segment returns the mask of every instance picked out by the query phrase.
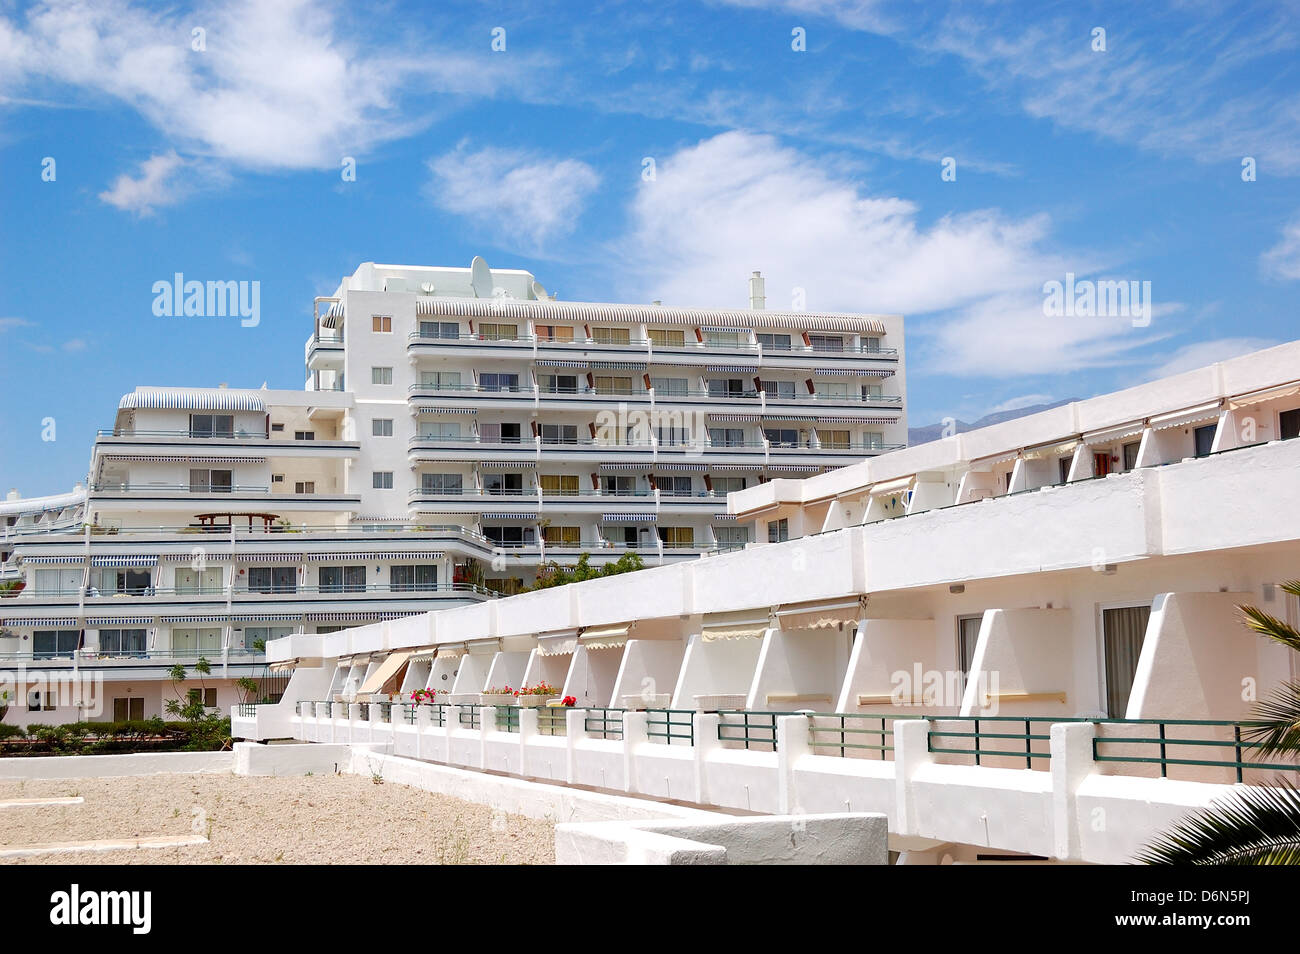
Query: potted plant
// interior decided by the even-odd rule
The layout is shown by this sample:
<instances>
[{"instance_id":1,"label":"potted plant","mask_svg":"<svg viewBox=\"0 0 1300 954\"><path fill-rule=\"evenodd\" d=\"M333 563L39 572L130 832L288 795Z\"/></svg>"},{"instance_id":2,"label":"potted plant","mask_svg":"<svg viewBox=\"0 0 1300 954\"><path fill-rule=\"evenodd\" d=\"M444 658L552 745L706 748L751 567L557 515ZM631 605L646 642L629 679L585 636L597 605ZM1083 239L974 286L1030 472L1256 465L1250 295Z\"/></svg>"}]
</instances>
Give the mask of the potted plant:
<instances>
[{"instance_id":1,"label":"potted plant","mask_svg":"<svg viewBox=\"0 0 1300 954\"><path fill-rule=\"evenodd\" d=\"M482 705L495 706L507 706L516 704L517 690L508 686L502 687L490 687L480 693L479 700Z\"/></svg>"},{"instance_id":2,"label":"potted plant","mask_svg":"<svg viewBox=\"0 0 1300 954\"><path fill-rule=\"evenodd\" d=\"M535 707L546 706L553 700L559 697L559 689L550 685L543 681L532 687L521 687L517 692L518 704L522 707Z\"/></svg>"},{"instance_id":3,"label":"potted plant","mask_svg":"<svg viewBox=\"0 0 1300 954\"><path fill-rule=\"evenodd\" d=\"M410 697L412 703L431 705L438 703L437 695L439 691L434 689L422 689L413 690Z\"/></svg>"}]
</instances>

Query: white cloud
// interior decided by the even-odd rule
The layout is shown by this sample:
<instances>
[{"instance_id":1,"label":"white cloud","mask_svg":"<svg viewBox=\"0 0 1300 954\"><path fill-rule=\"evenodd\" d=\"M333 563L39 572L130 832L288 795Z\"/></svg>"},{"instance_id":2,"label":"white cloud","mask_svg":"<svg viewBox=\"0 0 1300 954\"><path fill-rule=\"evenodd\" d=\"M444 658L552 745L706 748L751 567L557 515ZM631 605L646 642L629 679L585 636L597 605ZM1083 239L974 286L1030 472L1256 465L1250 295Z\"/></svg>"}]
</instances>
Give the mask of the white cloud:
<instances>
[{"instance_id":1,"label":"white cloud","mask_svg":"<svg viewBox=\"0 0 1300 954\"><path fill-rule=\"evenodd\" d=\"M337 166L344 155L358 156L423 124L402 114L400 94L491 92L523 58L492 60L484 43L484 55L446 51L426 40L407 49L390 42L371 42L359 33L359 24L341 22L340 7L321 1L206 3L185 14L134 5L124 0L45 0L20 17L0 18L0 96L38 89L48 98L50 84L61 84L86 98L111 97L138 111L182 153L194 152L256 169L299 169ZM192 50L191 29L203 28L205 50Z\"/></svg>"},{"instance_id":2,"label":"white cloud","mask_svg":"<svg viewBox=\"0 0 1300 954\"><path fill-rule=\"evenodd\" d=\"M1150 372L1149 378L1153 380L1205 367L1215 363L1274 346L1280 343L1274 340L1261 338L1240 337L1198 342L1183 347L1164 357L1160 364Z\"/></svg>"},{"instance_id":3,"label":"white cloud","mask_svg":"<svg viewBox=\"0 0 1300 954\"><path fill-rule=\"evenodd\" d=\"M520 150L486 148L472 152L463 141L455 150L428 162L432 177L425 192L438 207L473 219L502 244L518 244L522 236L528 251L538 251L546 241L572 233L588 197L601 180L593 168L580 160L547 158Z\"/></svg>"},{"instance_id":4,"label":"white cloud","mask_svg":"<svg viewBox=\"0 0 1300 954\"><path fill-rule=\"evenodd\" d=\"M184 189L178 185L176 174L187 164L174 152L152 156L140 164L138 176L134 177L127 173L120 174L110 188L98 195L101 200L119 209L141 215L150 215L157 207L173 204L183 196Z\"/></svg>"},{"instance_id":5,"label":"white cloud","mask_svg":"<svg viewBox=\"0 0 1300 954\"><path fill-rule=\"evenodd\" d=\"M1266 275L1282 280L1300 280L1300 219L1296 219L1284 226L1281 238L1277 244L1261 255L1261 267Z\"/></svg>"},{"instance_id":6,"label":"white cloud","mask_svg":"<svg viewBox=\"0 0 1300 954\"><path fill-rule=\"evenodd\" d=\"M1056 399L1050 394L1027 394L1004 401L994 406L988 410L987 414L993 414L1013 410L1017 410L1037 405L1049 403Z\"/></svg>"}]
</instances>

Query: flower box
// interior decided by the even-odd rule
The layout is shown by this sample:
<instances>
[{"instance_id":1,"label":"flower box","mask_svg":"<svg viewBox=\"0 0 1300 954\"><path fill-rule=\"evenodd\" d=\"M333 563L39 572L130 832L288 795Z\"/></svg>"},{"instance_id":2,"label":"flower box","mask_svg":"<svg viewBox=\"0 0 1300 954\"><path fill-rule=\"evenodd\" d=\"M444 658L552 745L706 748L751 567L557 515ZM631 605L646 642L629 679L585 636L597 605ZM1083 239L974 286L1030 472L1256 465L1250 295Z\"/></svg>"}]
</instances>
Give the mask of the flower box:
<instances>
[{"instance_id":1,"label":"flower box","mask_svg":"<svg viewBox=\"0 0 1300 954\"><path fill-rule=\"evenodd\" d=\"M488 706L508 706L516 704L516 696L512 693L481 693L478 697L479 702L483 705Z\"/></svg>"},{"instance_id":2,"label":"flower box","mask_svg":"<svg viewBox=\"0 0 1300 954\"><path fill-rule=\"evenodd\" d=\"M622 705L625 710L638 711L648 709L668 709L671 703L671 695L666 693L656 694L645 694L637 693L622 696Z\"/></svg>"},{"instance_id":3,"label":"flower box","mask_svg":"<svg viewBox=\"0 0 1300 954\"><path fill-rule=\"evenodd\" d=\"M518 696L516 701L520 707L529 708L534 708L548 706L555 700L559 699L558 695L527 694Z\"/></svg>"}]
</instances>

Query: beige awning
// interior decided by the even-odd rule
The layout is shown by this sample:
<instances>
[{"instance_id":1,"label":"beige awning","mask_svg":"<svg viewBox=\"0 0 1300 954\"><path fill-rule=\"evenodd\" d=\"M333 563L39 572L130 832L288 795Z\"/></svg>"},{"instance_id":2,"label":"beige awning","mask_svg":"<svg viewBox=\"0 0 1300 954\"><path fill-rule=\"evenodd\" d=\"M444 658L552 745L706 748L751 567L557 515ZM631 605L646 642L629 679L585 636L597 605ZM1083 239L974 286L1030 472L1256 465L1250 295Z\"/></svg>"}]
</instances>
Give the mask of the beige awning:
<instances>
[{"instance_id":1,"label":"beige awning","mask_svg":"<svg viewBox=\"0 0 1300 954\"><path fill-rule=\"evenodd\" d=\"M706 614L704 618L701 639L705 642L746 638L761 638L771 625L770 612L765 608L728 613Z\"/></svg>"},{"instance_id":2,"label":"beige awning","mask_svg":"<svg viewBox=\"0 0 1300 954\"><path fill-rule=\"evenodd\" d=\"M1253 392L1232 398L1229 406L1234 410L1300 394L1300 381Z\"/></svg>"},{"instance_id":3,"label":"beige awning","mask_svg":"<svg viewBox=\"0 0 1300 954\"><path fill-rule=\"evenodd\" d=\"M881 482L872 486L869 492L871 496L878 496L902 493L910 489L914 480L914 476L908 476Z\"/></svg>"},{"instance_id":4,"label":"beige awning","mask_svg":"<svg viewBox=\"0 0 1300 954\"><path fill-rule=\"evenodd\" d=\"M337 661L337 668L349 668L352 664L352 657L339 657Z\"/></svg>"},{"instance_id":5,"label":"beige awning","mask_svg":"<svg viewBox=\"0 0 1300 954\"><path fill-rule=\"evenodd\" d=\"M1055 458L1074 451L1080 442L1076 436L1065 440L1026 448L1023 455L1027 459L1040 459Z\"/></svg>"},{"instance_id":6,"label":"beige awning","mask_svg":"<svg viewBox=\"0 0 1300 954\"><path fill-rule=\"evenodd\" d=\"M472 655L479 655L494 654L501 650L501 640L497 638L487 638L467 641L466 646L466 651Z\"/></svg>"},{"instance_id":7,"label":"beige awning","mask_svg":"<svg viewBox=\"0 0 1300 954\"><path fill-rule=\"evenodd\" d=\"M577 639L576 634L568 636L558 636L546 638L539 638L537 648L540 655L547 657L572 654L576 648Z\"/></svg>"},{"instance_id":8,"label":"beige awning","mask_svg":"<svg viewBox=\"0 0 1300 954\"><path fill-rule=\"evenodd\" d=\"M422 647L411 652L408 662L429 661L436 657L439 653L438 647Z\"/></svg>"},{"instance_id":9,"label":"beige awning","mask_svg":"<svg viewBox=\"0 0 1300 954\"><path fill-rule=\"evenodd\" d=\"M351 665L355 667L358 666L365 666L369 664L371 658L371 654L359 654L361 655L356 655L351 658Z\"/></svg>"},{"instance_id":10,"label":"beige awning","mask_svg":"<svg viewBox=\"0 0 1300 954\"><path fill-rule=\"evenodd\" d=\"M865 598L856 598L787 605L778 609L776 616L777 625L784 630L814 630L841 629L854 624L864 616Z\"/></svg>"},{"instance_id":11,"label":"beige awning","mask_svg":"<svg viewBox=\"0 0 1300 954\"><path fill-rule=\"evenodd\" d=\"M589 650L598 650L623 647L627 642L629 633L632 627L632 622L617 625L600 627L594 627L584 630L578 641Z\"/></svg>"},{"instance_id":12,"label":"beige awning","mask_svg":"<svg viewBox=\"0 0 1300 954\"><path fill-rule=\"evenodd\" d=\"M411 652L396 652L389 655L378 667L374 672L370 673L358 691L362 695L381 692L386 683L395 675L406 666L410 657Z\"/></svg>"},{"instance_id":13,"label":"beige awning","mask_svg":"<svg viewBox=\"0 0 1300 954\"><path fill-rule=\"evenodd\" d=\"M437 647L437 656L441 658L446 657L458 657L466 654L466 644L462 643L453 643L441 645Z\"/></svg>"},{"instance_id":14,"label":"beige awning","mask_svg":"<svg viewBox=\"0 0 1300 954\"><path fill-rule=\"evenodd\" d=\"M971 461L971 469L993 466L997 464L1012 461L1019 457L1019 449L1017 449L975 459Z\"/></svg>"},{"instance_id":15,"label":"beige awning","mask_svg":"<svg viewBox=\"0 0 1300 954\"><path fill-rule=\"evenodd\" d=\"M1123 425L1090 432L1084 435L1083 442L1089 445L1098 445L1109 444L1116 441L1141 434L1145 429L1145 423L1140 420Z\"/></svg>"},{"instance_id":16,"label":"beige awning","mask_svg":"<svg viewBox=\"0 0 1300 954\"><path fill-rule=\"evenodd\" d=\"M1217 419L1221 409L1221 401L1217 401L1172 413L1151 417L1148 422L1153 429L1165 429L1185 426L1189 424L1212 419Z\"/></svg>"},{"instance_id":17,"label":"beige awning","mask_svg":"<svg viewBox=\"0 0 1300 954\"><path fill-rule=\"evenodd\" d=\"M499 643L500 652L529 652L536 644L536 638L532 635L513 635L500 638Z\"/></svg>"},{"instance_id":18,"label":"beige awning","mask_svg":"<svg viewBox=\"0 0 1300 954\"><path fill-rule=\"evenodd\" d=\"M298 663L297 659L290 660L281 662L273 663L268 666L269 670L273 672L280 672L289 669L295 668Z\"/></svg>"}]
</instances>

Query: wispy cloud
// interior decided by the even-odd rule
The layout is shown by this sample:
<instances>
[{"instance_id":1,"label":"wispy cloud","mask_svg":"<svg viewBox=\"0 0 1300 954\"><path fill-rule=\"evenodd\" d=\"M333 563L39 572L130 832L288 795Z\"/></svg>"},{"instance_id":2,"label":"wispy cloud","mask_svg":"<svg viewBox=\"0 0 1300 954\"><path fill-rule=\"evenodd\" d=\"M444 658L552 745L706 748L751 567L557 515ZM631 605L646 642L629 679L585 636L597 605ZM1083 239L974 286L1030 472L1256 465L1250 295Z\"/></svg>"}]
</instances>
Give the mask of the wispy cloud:
<instances>
[{"instance_id":1,"label":"wispy cloud","mask_svg":"<svg viewBox=\"0 0 1300 954\"><path fill-rule=\"evenodd\" d=\"M116 208L143 216L151 215L157 207L171 205L180 199L185 191L177 182L178 174L187 164L174 151L150 157L139 165L139 175L133 177L128 173L120 174L110 188L98 195L101 200Z\"/></svg>"},{"instance_id":2,"label":"wispy cloud","mask_svg":"<svg viewBox=\"0 0 1300 954\"><path fill-rule=\"evenodd\" d=\"M494 148L472 149L464 141L454 150L427 162L432 176L424 191L431 201L441 208L471 218L500 244L540 254L546 242L573 233L589 195L599 185L600 177L592 167L581 160L546 157L524 150Z\"/></svg>"},{"instance_id":3,"label":"wispy cloud","mask_svg":"<svg viewBox=\"0 0 1300 954\"><path fill-rule=\"evenodd\" d=\"M1004 401L990 408L988 412L990 414L1013 410L1017 410L1051 402L1056 399L1050 394L1026 394Z\"/></svg>"},{"instance_id":4,"label":"wispy cloud","mask_svg":"<svg viewBox=\"0 0 1300 954\"><path fill-rule=\"evenodd\" d=\"M1272 247L1262 254L1260 264L1265 275L1283 281L1300 280L1300 217L1283 226L1281 239Z\"/></svg>"}]
</instances>

